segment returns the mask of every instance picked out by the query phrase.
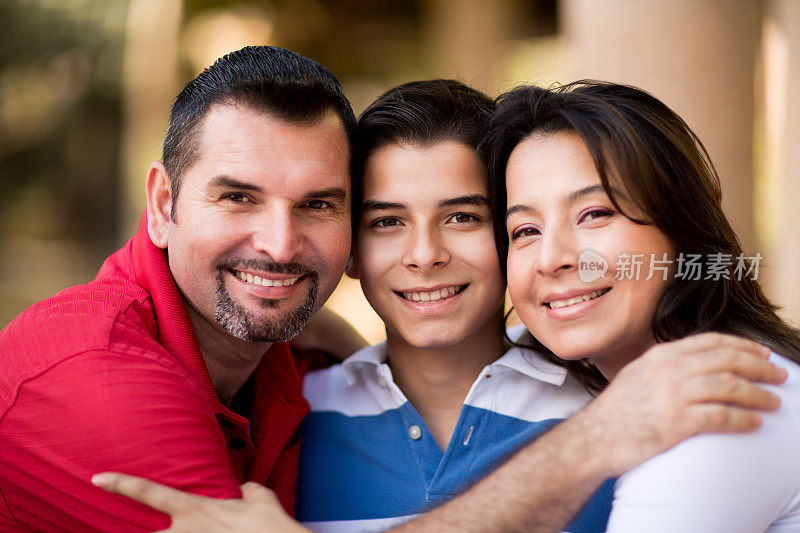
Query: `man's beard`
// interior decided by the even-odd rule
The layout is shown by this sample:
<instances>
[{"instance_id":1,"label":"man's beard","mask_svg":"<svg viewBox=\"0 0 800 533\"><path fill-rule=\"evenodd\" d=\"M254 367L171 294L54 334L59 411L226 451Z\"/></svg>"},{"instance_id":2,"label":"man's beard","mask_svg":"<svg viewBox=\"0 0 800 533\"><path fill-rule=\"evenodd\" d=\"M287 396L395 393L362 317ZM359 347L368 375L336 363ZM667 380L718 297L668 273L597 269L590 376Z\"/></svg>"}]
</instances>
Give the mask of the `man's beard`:
<instances>
[{"instance_id":1,"label":"man's beard","mask_svg":"<svg viewBox=\"0 0 800 533\"><path fill-rule=\"evenodd\" d=\"M294 338L306 325L313 313L318 293L319 274L308 267L297 263L276 264L259 262L251 260L227 266L220 270L216 294L215 319L218 325L235 338L248 342L283 342ZM253 269L267 272L305 276L309 283L309 289L303 302L282 317L258 320L253 314L231 298L225 286L223 269ZM274 308L280 306L280 300L264 299L259 302L261 308Z\"/></svg>"}]
</instances>

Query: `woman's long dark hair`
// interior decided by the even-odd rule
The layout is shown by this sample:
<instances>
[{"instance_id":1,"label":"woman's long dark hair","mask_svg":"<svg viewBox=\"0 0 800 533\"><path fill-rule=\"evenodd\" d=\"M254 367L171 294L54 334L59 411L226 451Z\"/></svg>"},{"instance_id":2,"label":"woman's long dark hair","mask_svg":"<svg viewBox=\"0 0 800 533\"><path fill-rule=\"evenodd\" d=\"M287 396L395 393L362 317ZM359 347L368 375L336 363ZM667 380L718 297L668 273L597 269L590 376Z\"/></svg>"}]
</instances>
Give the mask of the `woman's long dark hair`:
<instances>
[{"instance_id":1,"label":"woman's long dark hair","mask_svg":"<svg viewBox=\"0 0 800 533\"><path fill-rule=\"evenodd\" d=\"M519 87L500 96L482 145L488 160L496 239L503 260L508 252L508 239L505 227L506 193L505 175L508 158L515 147L531 134L551 134L563 131L573 132L581 137L590 151L605 191L613 204L635 223L655 225L675 244L676 254L700 254L703 274L699 279L674 278L659 301L652 320L652 331L658 343L701 332L716 331L754 339L768 346L774 351L800 363L800 333L779 318L774 305L765 297L758 283L749 276L734 275L733 268L728 271L729 279L703 279L712 257L730 257L734 265L742 252L741 245L722 209L720 180L703 144L680 117L655 97L636 87L589 80L583 80L550 89L528 86ZM563 361L532 338L534 347L549 355L550 359L564 366L590 390L600 391L607 382L597 369L585 361ZM621 209L610 183L611 178L620 180L633 203L644 213L645 217L635 218Z\"/></svg>"}]
</instances>

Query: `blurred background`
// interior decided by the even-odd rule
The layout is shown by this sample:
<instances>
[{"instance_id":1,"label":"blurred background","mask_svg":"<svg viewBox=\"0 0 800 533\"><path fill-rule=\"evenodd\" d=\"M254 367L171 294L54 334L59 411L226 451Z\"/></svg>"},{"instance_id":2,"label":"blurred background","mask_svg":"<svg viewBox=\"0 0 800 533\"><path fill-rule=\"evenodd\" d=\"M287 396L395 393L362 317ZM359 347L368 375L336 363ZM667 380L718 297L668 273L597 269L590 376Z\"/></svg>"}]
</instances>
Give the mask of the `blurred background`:
<instances>
[{"instance_id":1,"label":"blurred background","mask_svg":"<svg viewBox=\"0 0 800 533\"><path fill-rule=\"evenodd\" d=\"M706 145L722 179L726 209L749 254L763 254L759 278L790 321L800 325L800 238L793 213L800 196L800 0L0 0L0 328L22 309L68 286L91 280L103 259L133 235L144 205L143 183L148 163L158 158L172 100L183 86L217 57L248 44L269 44L290 48L322 63L340 78L357 114L386 89L406 81L436 77L454 77L494 95L519 83L551 84L587 77L630 83L651 91L683 116ZM354 323L371 342L383 338L383 328L362 297L357 282L345 278L328 305Z\"/></svg>"}]
</instances>

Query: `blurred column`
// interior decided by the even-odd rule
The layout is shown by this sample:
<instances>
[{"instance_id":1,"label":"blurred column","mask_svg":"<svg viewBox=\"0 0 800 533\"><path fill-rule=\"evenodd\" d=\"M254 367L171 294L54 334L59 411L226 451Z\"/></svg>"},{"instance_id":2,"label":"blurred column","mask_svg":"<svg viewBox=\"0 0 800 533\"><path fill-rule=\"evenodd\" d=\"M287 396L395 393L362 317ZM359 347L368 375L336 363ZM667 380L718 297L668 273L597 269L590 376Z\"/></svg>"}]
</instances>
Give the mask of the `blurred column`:
<instances>
[{"instance_id":1,"label":"blurred column","mask_svg":"<svg viewBox=\"0 0 800 533\"><path fill-rule=\"evenodd\" d=\"M524 18L519 0L432 0L424 4L427 10L424 25L428 53L434 75L438 77L453 77L491 95L496 95L501 82L499 57L505 42L516 34L524 22Z\"/></svg>"},{"instance_id":2,"label":"blurred column","mask_svg":"<svg viewBox=\"0 0 800 533\"><path fill-rule=\"evenodd\" d=\"M703 141L719 173L723 187L723 205L747 252L754 252L758 246L754 229L753 182L753 157L755 64L760 32L760 3L755 1L722 0L561 0L563 28L575 61L573 77L602 79L636 85L654 94L681 115Z\"/></svg>"},{"instance_id":3,"label":"blurred column","mask_svg":"<svg viewBox=\"0 0 800 533\"><path fill-rule=\"evenodd\" d=\"M797 203L800 198L800 102L797 97L800 92L800 3L795 0L768 0L765 5L764 72L764 138L765 196L767 207L763 224L768 244L765 254L764 283L772 300L784 307L783 317L800 326L800 238L798 234Z\"/></svg>"},{"instance_id":4,"label":"blurred column","mask_svg":"<svg viewBox=\"0 0 800 533\"><path fill-rule=\"evenodd\" d=\"M123 243L135 232L145 203L144 180L149 163L160 158L160 143L166 131L171 104L178 91L178 61L179 35L182 13L182 0L131 0L129 6L123 72L124 118L122 141L122 174L124 182L120 188L119 239Z\"/></svg>"}]
</instances>

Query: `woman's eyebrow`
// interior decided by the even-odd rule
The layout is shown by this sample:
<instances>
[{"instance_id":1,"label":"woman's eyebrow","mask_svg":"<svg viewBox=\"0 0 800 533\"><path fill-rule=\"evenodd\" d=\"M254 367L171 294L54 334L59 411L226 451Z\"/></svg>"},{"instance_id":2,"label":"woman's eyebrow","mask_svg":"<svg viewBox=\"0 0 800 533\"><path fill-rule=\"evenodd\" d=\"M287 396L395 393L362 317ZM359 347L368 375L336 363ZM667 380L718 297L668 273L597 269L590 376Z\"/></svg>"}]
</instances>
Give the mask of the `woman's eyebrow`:
<instances>
[{"instance_id":1,"label":"woman's eyebrow","mask_svg":"<svg viewBox=\"0 0 800 533\"><path fill-rule=\"evenodd\" d=\"M561 202L564 205L568 205L573 203L585 196L599 192L607 194L605 188L600 184L595 184L572 192L566 195ZM507 208L505 216L506 220L512 215L520 212L531 213L537 213L537 211L534 207L518 204ZM618 198L621 195L618 189L612 187L610 190L613 195Z\"/></svg>"}]
</instances>

